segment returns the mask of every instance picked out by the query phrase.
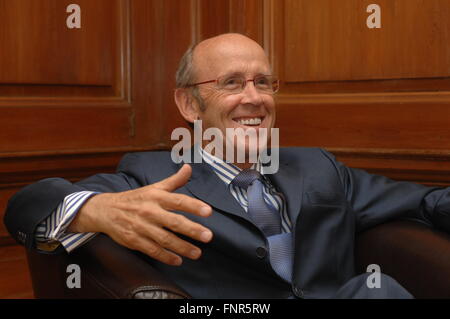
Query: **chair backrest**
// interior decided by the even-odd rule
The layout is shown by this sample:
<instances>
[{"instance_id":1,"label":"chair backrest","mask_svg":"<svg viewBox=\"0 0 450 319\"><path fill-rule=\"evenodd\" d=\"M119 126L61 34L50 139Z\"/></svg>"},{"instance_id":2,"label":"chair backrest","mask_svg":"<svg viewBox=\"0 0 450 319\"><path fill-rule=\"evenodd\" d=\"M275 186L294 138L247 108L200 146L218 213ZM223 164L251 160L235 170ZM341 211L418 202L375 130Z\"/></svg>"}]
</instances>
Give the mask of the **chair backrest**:
<instances>
[{"instance_id":1,"label":"chair backrest","mask_svg":"<svg viewBox=\"0 0 450 319\"><path fill-rule=\"evenodd\" d=\"M367 230L358 235L356 249L356 267L359 272L365 272L368 265L373 264L379 265L382 272L394 278L416 298L450 298L450 235L429 227L421 222L409 220L387 222Z\"/></svg>"}]
</instances>

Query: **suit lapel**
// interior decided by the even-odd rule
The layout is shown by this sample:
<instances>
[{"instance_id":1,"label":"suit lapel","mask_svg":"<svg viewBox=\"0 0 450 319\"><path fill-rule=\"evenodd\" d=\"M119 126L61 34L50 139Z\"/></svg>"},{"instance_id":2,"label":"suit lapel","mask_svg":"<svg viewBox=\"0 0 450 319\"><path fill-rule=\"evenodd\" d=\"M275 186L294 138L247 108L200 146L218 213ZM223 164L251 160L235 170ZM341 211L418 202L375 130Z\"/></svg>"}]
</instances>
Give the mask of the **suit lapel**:
<instances>
[{"instance_id":1,"label":"suit lapel","mask_svg":"<svg viewBox=\"0 0 450 319\"><path fill-rule=\"evenodd\" d=\"M299 169L289 165L290 164L286 162L282 162L282 159L280 157L280 165L279 169L277 173L272 175L268 175L270 180L271 180L278 191L282 193L285 198L288 213L292 223L293 230L294 230L297 219L300 212L303 195L303 178Z\"/></svg>"},{"instance_id":2,"label":"suit lapel","mask_svg":"<svg viewBox=\"0 0 450 319\"><path fill-rule=\"evenodd\" d=\"M186 187L194 196L215 208L224 212L238 216L247 220L251 221L248 214L244 210L232 195L225 184L208 165L207 163L191 163L192 171L192 176L190 180L186 185Z\"/></svg>"},{"instance_id":3,"label":"suit lapel","mask_svg":"<svg viewBox=\"0 0 450 319\"><path fill-rule=\"evenodd\" d=\"M190 164L192 168L192 176L186 187L195 197L224 212L238 216L252 222L249 216L232 195L225 184L216 174L207 163L202 162L200 163L194 163ZM277 173L268 176L278 191L282 193L286 200L287 210L293 226L294 227L300 212L303 194L303 177L295 163L289 163L280 156L280 167Z\"/></svg>"}]
</instances>

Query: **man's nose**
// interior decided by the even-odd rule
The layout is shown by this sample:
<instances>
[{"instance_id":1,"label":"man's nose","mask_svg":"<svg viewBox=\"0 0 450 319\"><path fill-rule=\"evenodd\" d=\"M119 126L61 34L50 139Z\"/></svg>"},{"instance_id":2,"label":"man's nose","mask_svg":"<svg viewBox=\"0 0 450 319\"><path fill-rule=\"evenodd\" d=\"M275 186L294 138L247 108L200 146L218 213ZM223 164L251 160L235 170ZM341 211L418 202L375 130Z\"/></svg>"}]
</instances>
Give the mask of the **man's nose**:
<instances>
[{"instance_id":1,"label":"man's nose","mask_svg":"<svg viewBox=\"0 0 450 319\"><path fill-rule=\"evenodd\" d=\"M253 80L247 80L246 85L243 90L242 95L243 93L243 98L242 102L243 104L248 103L255 104L257 105L262 103L262 98L261 94L256 88Z\"/></svg>"}]
</instances>

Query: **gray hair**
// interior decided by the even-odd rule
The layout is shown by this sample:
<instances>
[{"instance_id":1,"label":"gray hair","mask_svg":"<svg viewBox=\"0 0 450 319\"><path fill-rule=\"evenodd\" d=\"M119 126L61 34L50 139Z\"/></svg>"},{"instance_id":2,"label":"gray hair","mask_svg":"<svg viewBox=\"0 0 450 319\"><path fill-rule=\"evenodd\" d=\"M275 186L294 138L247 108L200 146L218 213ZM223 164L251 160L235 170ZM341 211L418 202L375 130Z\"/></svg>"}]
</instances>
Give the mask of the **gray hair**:
<instances>
[{"instance_id":1,"label":"gray hair","mask_svg":"<svg viewBox=\"0 0 450 319\"><path fill-rule=\"evenodd\" d=\"M196 78L195 74L195 70L193 60L194 52L197 45L198 44L194 44L189 47L182 57L179 64L176 74L176 88L190 88L192 96L196 99L199 104L200 110L205 111L205 105L204 101L200 95L199 89L195 86L191 87L190 84L194 83Z\"/></svg>"}]
</instances>

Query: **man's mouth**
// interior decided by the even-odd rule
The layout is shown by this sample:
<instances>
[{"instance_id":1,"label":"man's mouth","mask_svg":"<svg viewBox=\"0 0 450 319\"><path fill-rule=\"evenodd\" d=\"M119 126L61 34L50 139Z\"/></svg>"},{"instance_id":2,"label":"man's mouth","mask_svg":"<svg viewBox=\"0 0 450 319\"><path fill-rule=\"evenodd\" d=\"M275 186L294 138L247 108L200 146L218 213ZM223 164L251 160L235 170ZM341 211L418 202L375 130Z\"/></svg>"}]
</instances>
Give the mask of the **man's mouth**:
<instances>
[{"instance_id":1,"label":"man's mouth","mask_svg":"<svg viewBox=\"0 0 450 319\"><path fill-rule=\"evenodd\" d=\"M251 117L246 117L244 118L234 118L233 121L234 121L241 125L246 126L259 126L262 122L264 118L265 117L255 117L249 118Z\"/></svg>"}]
</instances>

